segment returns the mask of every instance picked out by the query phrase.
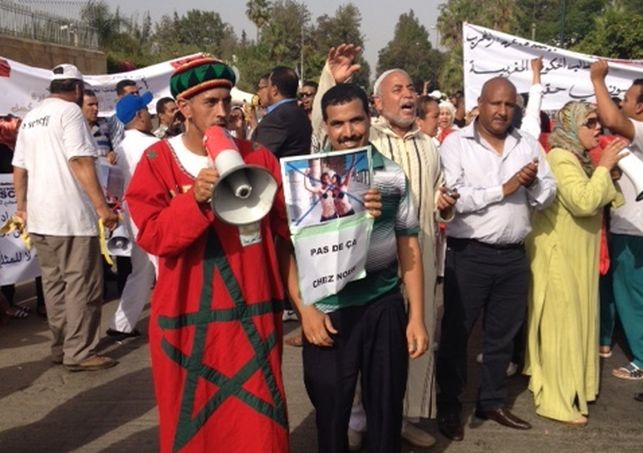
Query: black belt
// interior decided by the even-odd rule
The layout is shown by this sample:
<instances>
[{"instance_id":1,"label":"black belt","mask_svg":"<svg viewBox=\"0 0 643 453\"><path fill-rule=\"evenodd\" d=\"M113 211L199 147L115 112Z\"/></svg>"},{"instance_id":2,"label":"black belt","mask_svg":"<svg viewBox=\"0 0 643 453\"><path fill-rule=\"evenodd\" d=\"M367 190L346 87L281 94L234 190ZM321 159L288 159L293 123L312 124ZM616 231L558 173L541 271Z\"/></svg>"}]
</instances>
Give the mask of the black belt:
<instances>
[{"instance_id":1,"label":"black belt","mask_svg":"<svg viewBox=\"0 0 643 453\"><path fill-rule=\"evenodd\" d=\"M459 238L447 237L447 245L457 247L463 247L467 245L474 245L492 249L497 250L505 250L520 249L524 249L524 241L519 242L515 243L495 244L488 243L472 239Z\"/></svg>"}]
</instances>

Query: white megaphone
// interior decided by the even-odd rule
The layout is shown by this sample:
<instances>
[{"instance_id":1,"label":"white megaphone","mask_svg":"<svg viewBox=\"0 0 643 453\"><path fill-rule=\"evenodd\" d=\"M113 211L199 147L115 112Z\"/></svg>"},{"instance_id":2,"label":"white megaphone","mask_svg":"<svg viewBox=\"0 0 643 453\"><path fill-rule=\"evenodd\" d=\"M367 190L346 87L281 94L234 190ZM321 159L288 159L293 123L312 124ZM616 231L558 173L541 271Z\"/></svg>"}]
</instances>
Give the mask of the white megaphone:
<instances>
[{"instance_id":1,"label":"white megaphone","mask_svg":"<svg viewBox=\"0 0 643 453\"><path fill-rule=\"evenodd\" d=\"M215 168L219 174L219 179L215 186L211 202L213 211L222 221L234 225L247 225L261 220L271 209L277 189L277 184L273 176L267 169L260 166L246 164L239 151L234 140L227 130L218 126L211 126L205 131L203 142L208 154L211 158Z\"/></svg>"},{"instance_id":2,"label":"white megaphone","mask_svg":"<svg viewBox=\"0 0 643 453\"><path fill-rule=\"evenodd\" d=\"M107 249L110 255L115 256L131 256L132 243L126 226L121 222L116 229L113 230L106 242Z\"/></svg>"},{"instance_id":3,"label":"white megaphone","mask_svg":"<svg viewBox=\"0 0 643 453\"><path fill-rule=\"evenodd\" d=\"M643 200L643 161L636 156L632 151L626 148L622 151L630 153L618 162L618 166L631 181L635 189L636 201L640 201Z\"/></svg>"},{"instance_id":4,"label":"white megaphone","mask_svg":"<svg viewBox=\"0 0 643 453\"><path fill-rule=\"evenodd\" d=\"M617 164L620 169L631 181L634 187L636 201L640 201L643 200L643 161L637 157L631 149L626 148L621 151L621 154L629 153L628 155L621 159ZM603 149L614 140L618 138L617 136L601 136L599 139L599 144Z\"/></svg>"}]
</instances>

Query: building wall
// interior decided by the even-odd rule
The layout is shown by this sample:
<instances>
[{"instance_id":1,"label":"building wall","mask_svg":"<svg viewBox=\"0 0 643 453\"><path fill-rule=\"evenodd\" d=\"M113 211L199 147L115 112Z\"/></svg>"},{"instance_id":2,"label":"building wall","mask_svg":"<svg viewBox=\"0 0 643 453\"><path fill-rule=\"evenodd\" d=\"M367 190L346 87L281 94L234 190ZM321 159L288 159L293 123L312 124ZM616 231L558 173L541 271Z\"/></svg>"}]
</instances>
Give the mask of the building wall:
<instances>
[{"instance_id":1,"label":"building wall","mask_svg":"<svg viewBox=\"0 0 643 453\"><path fill-rule=\"evenodd\" d=\"M107 73L106 55L100 51L36 41L4 35L0 35L0 56L28 65L48 69L62 63L68 63L76 65L82 73L88 75Z\"/></svg>"}]
</instances>

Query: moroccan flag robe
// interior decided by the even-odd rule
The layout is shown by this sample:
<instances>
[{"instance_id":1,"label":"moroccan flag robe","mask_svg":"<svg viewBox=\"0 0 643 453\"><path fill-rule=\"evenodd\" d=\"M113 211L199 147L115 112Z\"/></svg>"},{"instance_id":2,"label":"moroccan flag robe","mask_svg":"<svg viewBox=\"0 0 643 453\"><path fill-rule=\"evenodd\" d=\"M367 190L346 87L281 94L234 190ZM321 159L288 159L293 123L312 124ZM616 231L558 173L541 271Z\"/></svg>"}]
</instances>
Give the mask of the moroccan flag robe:
<instances>
[{"instance_id":1,"label":"moroccan flag robe","mask_svg":"<svg viewBox=\"0 0 643 453\"><path fill-rule=\"evenodd\" d=\"M137 241L142 248L159 258L158 281L152 295L149 334L155 393L159 408L161 452L287 452L289 448L285 395L281 371L283 288L279 273L273 238L277 235L289 240L285 209L278 162L266 148L244 140L235 140L245 161L268 168L280 186L271 213L260 221L259 235L224 223L215 216L208 204L197 204L190 189L195 179L182 166L168 141L160 141L146 150L133 175L126 196L131 215L139 230Z\"/></svg>"}]
</instances>

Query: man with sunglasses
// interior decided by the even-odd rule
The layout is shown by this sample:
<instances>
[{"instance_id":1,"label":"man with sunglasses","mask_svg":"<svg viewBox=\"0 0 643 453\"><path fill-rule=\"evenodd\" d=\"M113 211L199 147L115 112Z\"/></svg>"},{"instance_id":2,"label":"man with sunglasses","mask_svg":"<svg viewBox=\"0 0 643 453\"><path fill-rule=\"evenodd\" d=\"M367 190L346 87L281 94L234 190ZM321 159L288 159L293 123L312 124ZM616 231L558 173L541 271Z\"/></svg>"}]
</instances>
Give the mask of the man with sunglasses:
<instances>
[{"instance_id":1,"label":"man with sunglasses","mask_svg":"<svg viewBox=\"0 0 643 453\"><path fill-rule=\"evenodd\" d=\"M290 68L280 66L274 68L269 75L265 96L267 112L252 134L252 140L261 143L269 149L279 158L289 156L306 154L310 153L312 129L306 113L296 103L298 80L297 74Z\"/></svg>"},{"instance_id":2,"label":"man with sunglasses","mask_svg":"<svg viewBox=\"0 0 643 453\"><path fill-rule=\"evenodd\" d=\"M318 86L317 82L311 81L305 81L302 86L299 92L299 103L308 116L309 120L311 119L314 99L317 92Z\"/></svg>"}]
</instances>

